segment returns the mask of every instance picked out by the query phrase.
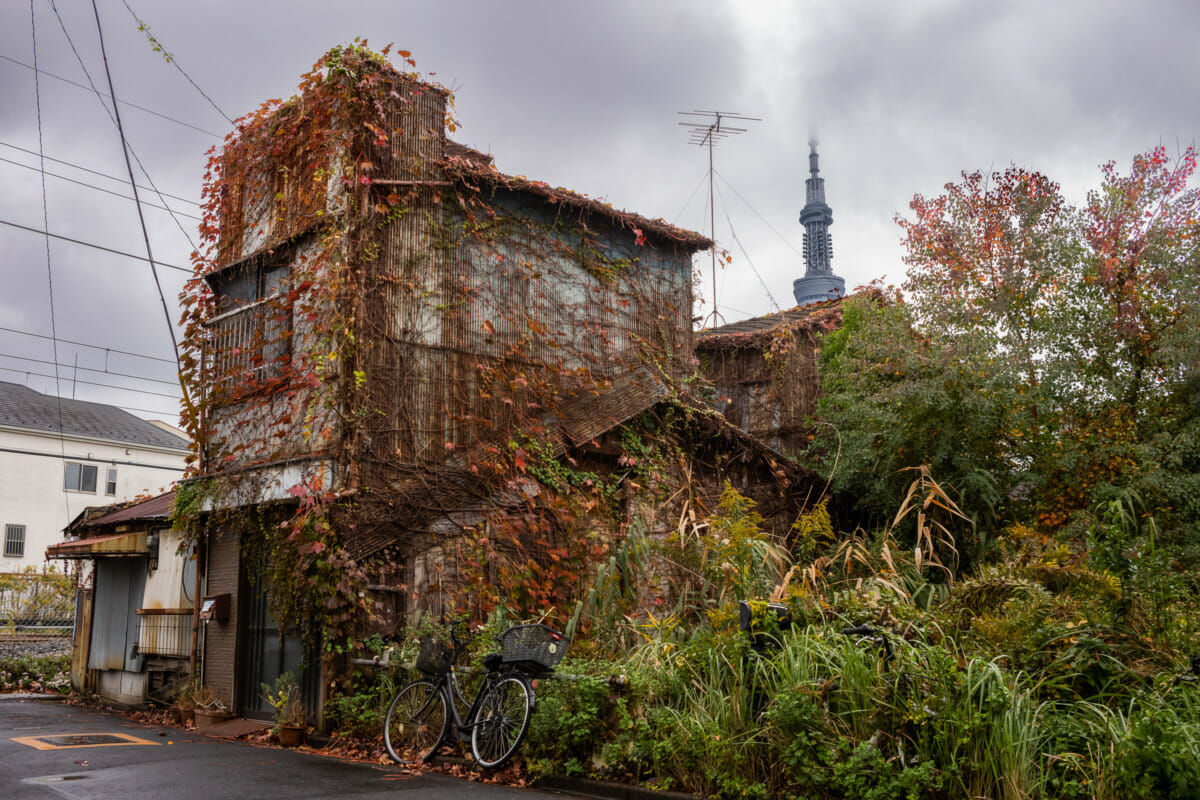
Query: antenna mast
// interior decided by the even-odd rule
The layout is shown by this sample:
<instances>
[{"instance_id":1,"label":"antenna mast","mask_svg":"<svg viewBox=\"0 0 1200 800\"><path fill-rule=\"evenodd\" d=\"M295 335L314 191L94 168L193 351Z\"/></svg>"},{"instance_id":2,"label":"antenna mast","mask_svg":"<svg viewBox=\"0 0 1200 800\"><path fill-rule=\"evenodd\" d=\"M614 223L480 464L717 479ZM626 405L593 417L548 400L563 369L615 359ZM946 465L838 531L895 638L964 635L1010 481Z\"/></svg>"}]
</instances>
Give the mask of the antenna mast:
<instances>
[{"instance_id":1,"label":"antenna mast","mask_svg":"<svg viewBox=\"0 0 1200 800\"><path fill-rule=\"evenodd\" d=\"M715 111L695 110L691 112L677 112L683 116L698 117L702 119L678 122L689 129L689 144L708 148L709 168L708 175L709 183L710 231L715 242L711 249L713 289L713 310L705 320L712 319L714 326L723 318L718 312L717 301L714 187L713 148L715 144L728 137L747 132L747 128L735 127L725 124L727 120L746 121L761 121L761 119L744 116L734 113Z\"/></svg>"}]
</instances>

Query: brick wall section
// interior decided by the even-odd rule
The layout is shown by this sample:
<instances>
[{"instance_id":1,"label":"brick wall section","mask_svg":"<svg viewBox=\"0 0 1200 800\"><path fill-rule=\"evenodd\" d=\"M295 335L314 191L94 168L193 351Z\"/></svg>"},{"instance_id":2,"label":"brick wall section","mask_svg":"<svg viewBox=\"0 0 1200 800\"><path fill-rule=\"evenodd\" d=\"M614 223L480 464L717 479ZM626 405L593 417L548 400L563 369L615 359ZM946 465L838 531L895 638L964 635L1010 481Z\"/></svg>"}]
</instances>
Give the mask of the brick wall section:
<instances>
[{"instance_id":1,"label":"brick wall section","mask_svg":"<svg viewBox=\"0 0 1200 800\"><path fill-rule=\"evenodd\" d=\"M210 538L208 546L206 596L230 593L230 614L228 622L208 621L205 637L204 682L213 689L217 698L226 704L227 708L236 711L238 707L236 668L239 601L238 597L240 556L237 537L229 531L224 531Z\"/></svg>"}]
</instances>

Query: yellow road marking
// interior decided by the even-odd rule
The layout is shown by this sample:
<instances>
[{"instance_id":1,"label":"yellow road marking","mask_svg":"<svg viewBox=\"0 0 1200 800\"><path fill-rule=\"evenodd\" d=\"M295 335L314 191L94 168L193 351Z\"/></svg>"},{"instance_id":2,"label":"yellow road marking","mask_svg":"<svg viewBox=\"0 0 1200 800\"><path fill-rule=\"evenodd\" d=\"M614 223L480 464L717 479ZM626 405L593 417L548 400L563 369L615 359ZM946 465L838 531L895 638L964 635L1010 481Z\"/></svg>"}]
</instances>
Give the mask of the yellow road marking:
<instances>
[{"instance_id":1,"label":"yellow road marking","mask_svg":"<svg viewBox=\"0 0 1200 800\"><path fill-rule=\"evenodd\" d=\"M40 750L52 750L139 745L159 746L160 742L151 741L120 733L99 734L91 733L89 734L63 734L32 737L13 737L12 741Z\"/></svg>"}]
</instances>

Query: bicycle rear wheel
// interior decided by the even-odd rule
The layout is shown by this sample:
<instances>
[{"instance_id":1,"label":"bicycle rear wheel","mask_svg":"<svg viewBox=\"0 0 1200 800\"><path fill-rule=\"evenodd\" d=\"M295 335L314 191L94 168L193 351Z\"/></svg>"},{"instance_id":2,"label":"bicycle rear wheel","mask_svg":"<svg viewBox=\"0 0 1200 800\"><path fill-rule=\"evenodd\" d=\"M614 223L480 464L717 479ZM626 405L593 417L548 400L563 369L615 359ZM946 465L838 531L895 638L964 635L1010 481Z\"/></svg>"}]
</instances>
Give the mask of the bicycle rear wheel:
<instances>
[{"instance_id":1,"label":"bicycle rear wheel","mask_svg":"<svg viewBox=\"0 0 1200 800\"><path fill-rule=\"evenodd\" d=\"M388 708L384 732L385 746L391 758L402 765L427 762L431 759L445 737L448 721L448 717L445 697L437 684L427 680L418 680L407 685L400 690Z\"/></svg>"},{"instance_id":2,"label":"bicycle rear wheel","mask_svg":"<svg viewBox=\"0 0 1200 800\"><path fill-rule=\"evenodd\" d=\"M479 709L472 726L471 745L477 764L485 768L496 768L511 758L527 733L534 701L531 688L525 678L507 677L491 687L481 701Z\"/></svg>"}]
</instances>

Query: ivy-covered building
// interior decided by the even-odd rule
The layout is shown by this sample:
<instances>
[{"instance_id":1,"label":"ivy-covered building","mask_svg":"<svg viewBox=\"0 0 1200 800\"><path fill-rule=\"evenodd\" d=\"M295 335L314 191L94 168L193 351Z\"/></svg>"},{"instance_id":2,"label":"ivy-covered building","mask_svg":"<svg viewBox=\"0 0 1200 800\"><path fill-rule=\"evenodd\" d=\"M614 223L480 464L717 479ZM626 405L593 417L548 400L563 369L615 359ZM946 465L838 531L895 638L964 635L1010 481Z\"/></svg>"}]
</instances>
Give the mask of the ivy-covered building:
<instances>
[{"instance_id":1,"label":"ivy-covered building","mask_svg":"<svg viewBox=\"0 0 1200 800\"><path fill-rule=\"evenodd\" d=\"M454 533L480 526L492 509L524 507L568 455L578 476L580 458L618 458L610 431L670 396L692 370L691 256L712 244L704 237L535 180L504 175L487 156L449 140L448 93L357 47L332 50L304 80L299 96L249 115L209 167L205 229L211 247L188 296L187 368L195 393L194 421L201 431L197 478L181 489L177 515L203 535L205 594L229 613L207 620L203 679L233 711L263 712L258 686L283 671L305 667L310 700L320 705L320 668L304 654L294 623L312 640L346 640L366 605L379 620L438 602L438 584L452 568Z\"/></svg>"}]
</instances>

